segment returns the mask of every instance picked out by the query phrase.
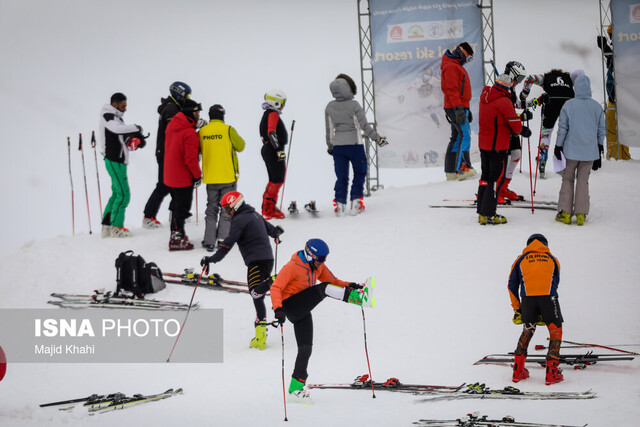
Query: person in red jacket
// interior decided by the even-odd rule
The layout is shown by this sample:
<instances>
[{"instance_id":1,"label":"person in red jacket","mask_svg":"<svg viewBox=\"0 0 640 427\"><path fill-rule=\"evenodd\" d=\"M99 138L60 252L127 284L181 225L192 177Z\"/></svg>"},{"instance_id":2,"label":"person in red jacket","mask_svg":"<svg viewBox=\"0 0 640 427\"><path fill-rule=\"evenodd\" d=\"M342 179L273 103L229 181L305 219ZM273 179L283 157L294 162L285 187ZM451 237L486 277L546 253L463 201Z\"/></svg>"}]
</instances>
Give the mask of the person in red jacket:
<instances>
[{"instance_id":1,"label":"person in red jacket","mask_svg":"<svg viewBox=\"0 0 640 427\"><path fill-rule=\"evenodd\" d=\"M469 103L472 97L471 84L468 74L463 66L473 59L473 50L467 42L463 42L452 51L447 50L442 58L441 69L441 89L444 95L444 108L447 118L451 125L451 138L446 151L444 168L448 180L463 180L476 174L472 166L469 153L470 147L470 124L472 117L469 108Z\"/></svg>"},{"instance_id":2,"label":"person in red jacket","mask_svg":"<svg viewBox=\"0 0 640 427\"><path fill-rule=\"evenodd\" d=\"M200 104L188 98L181 108L181 112L175 115L167 127L166 131L164 169L164 184L170 188L171 200L169 208L171 212L171 235L169 245L169 250L189 250L194 248L185 232L184 225L186 219L191 216L190 210L193 197L193 189L202 182L202 174L199 163L199 138L195 128L198 122L200 112L202 108Z\"/></svg>"},{"instance_id":3,"label":"person in red jacket","mask_svg":"<svg viewBox=\"0 0 640 427\"><path fill-rule=\"evenodd\" d=\"M480 224L502 224L508 222L504 216L496 214L497 202L497 195L505 181L506 162L512 134L520 134L526 138L530 136L531 132L527 127L523 127L520 119L515 110L511 99L509 90L512 85L512 80L506 73L497 77L494 86L485 86L480 97L479 112L479 145L481 157L481 177L479 181L477 206L478 220Z\"/></svg>"}]
</instances>

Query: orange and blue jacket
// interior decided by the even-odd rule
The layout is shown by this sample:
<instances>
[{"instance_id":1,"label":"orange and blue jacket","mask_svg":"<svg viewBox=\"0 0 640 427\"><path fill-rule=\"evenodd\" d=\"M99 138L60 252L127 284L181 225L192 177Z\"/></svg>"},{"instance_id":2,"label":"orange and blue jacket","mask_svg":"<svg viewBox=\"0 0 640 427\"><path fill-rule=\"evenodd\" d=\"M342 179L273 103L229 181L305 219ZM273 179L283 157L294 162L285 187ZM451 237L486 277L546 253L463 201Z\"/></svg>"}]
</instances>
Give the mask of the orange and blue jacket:
<instances>
[{"instance_id":1,"label":"orange and blue jacket","mask_svg":"<svg viewBox=\"0 0 640 427\"><path fill-rule=\"evenodd\" d=\"M323 282L328 282L336 286L345 287L350 283L339 279L327 268L325 263L321 264L317 269L311 269L302 250L293 254L290 261L278 272L277 276L270 289L273 310L282 307L282 302L286 299L306 289L316 285L318 281Z\"/></svg>"},{"instance_id":2,"label":"orange and blue jacket","mask_svg":"<svg viewBox=\"0 0 640 427\"><path fill-rule=\"evenodd\" d=\"M513 309L519 309L521 304L520 297L531 296L542 296L547 295L554 296L558 296L557 291L560 279L560 265L557 259L550 253L549 248L537 240L534 240L531 244L527 246L513 264L510 272L508 284L509 293Z\"/></svg>"}]
</instances>

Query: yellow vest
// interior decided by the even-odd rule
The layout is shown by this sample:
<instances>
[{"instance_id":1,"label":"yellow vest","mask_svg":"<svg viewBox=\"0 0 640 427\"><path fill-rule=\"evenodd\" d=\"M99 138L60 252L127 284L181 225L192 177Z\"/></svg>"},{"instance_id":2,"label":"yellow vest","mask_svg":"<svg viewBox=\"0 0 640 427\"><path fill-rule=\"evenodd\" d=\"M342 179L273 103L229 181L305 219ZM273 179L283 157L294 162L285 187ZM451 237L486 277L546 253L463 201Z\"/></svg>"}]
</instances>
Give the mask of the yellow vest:
<instances>
[{"instance_id":1,"label":"yellow vest","mask_svg":"<svg viewBox=\"0 0 640 427\"><path fill-rule=\"evenodd\" d=\"M213 120L199 130L200 148L202 155L203 184L222 184L234 182L239 178L239 166L236 152L240 152L244 150L245 142L237 133L233 127L220 120Z\"/></svg>"}]
</instances>

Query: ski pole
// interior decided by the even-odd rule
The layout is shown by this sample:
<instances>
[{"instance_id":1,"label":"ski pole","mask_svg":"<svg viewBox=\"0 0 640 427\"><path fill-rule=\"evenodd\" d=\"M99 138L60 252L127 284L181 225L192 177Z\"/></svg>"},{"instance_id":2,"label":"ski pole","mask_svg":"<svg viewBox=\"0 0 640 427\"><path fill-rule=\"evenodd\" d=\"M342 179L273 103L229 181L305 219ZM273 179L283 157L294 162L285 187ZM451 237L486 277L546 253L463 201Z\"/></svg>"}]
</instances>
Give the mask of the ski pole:
<instances>
[{"instance_id":1,"label":"ski pole","mask_svg":"<svg viewBox=\"0 0 640 427\"><path fill-rule=\"evenodd\" d=\"M284 192L286 181L286 179L290 157L291 145L292 145L294 129L295 124L295 120L292 120L290 135L291 134L289 141L289 145L287 153L287 157L286 161L284 178L282 188L282 193L280 201L280 205L279 210L282 211L283 202L284 198Z\"/></svg>"},{"instance_id":2,"label":"ski pole","mask_svg":"<svg viewBox=\"0 0 640 427\"><path fill-rule=\"evenodd\" d=\"M530 145L530 140L528 137L527 139L529 163L530 174L529 172L530 178L530 187L531 203L532 215L534 212L533 191L533 187L532 168L531 154Z\"/></svg>"},{"instance_id":3,"label":"ski pole","mask_svg":"<svg viewBox=\"0 0 640 427\"><path fill-rule=\"evenodd\" d=\"M196 226L198 225L199 221L199 217L198 200L198 187L195 187L195 193L196 211Z\"/></svg>"},{"instance_id":4,"label":"ski pole","mask_svg":"<svg viewBox=\"0 0 640 427\"><path fill-rule=\"evenodd\" d=\"M91 145L93 149L96 168L97 184L100 212L102 216L102 210L101 195L100 184L99 173L97 156L96 143L95 135L95 131L92 131L91 141Z\"/></svg>"},{"instance_id":5,"label":"ski pole","mask_svg":"<svg viewBox=\"0 0 640 427\"><path fill-rule=\"evenodd\" d=\"M75 230L74 197L74 190L72 176L71 164L70 143L70 137L67 137L68 153L68 160L69 172L71 188L71 197L72 229L72 236L75 236Z\"/></svg>"},{"instance_id":6,"label":"ski pole","mask_svg":"<svg viewBox=\"0 0 640 427\"><path fill-rule=\"evenodd\" d=\"M596 344L583 343L575 342L567 340L562 340L563 343L566 343L576 345L585 346L596 347L610 350L629 354L636 355L640 355L640 353L619 349L612 347Z\"/></svg>"},{"instance_id":7,"label":"ski pole","mask_svg":"<svg viewBox=\"0 0 640 427\"><path fill-rule=\"evenodd\" d=\"M85 193L88 217L89 230L89 234L92 234L91 224L90 209L89 204L87 184L86 175L83 146L82 141L82 135L80 132L79 137L79 148L78 148L81 152L82 163Z\"/></svg>"},{"instance_id":8,"label":"ski pole","mask_svg":"<svg viewBox=\"0 0 640 427\"><path fill-rule=\"evenodd\" d=\"M187 310L185 317L175 341L169 356L166 363L169 363L176 346L183 330L189 315L193 302L194 297L200 283L200 281L208 267L205 265L202 270L197 282L196 282L194 290L190 301Z\"/></svg>"},{"instance_id":9,"label":"ski pole","mask_svg":"<svg viewBox=\"0 0 640 427\"><path fill-rule=\"evenodd\" d=\"M283 324L280 324L281 335L282 359L282 387L283 393L284 415L284 421L288 421L287 414L286 398L285 383L285 354L284 339Z\"/></svg>"},{"instance_id":10,"label":"ski pole","mask_svg":"<svg viewBox=\"0 0 640 427\"><path fill-rule=\"evenodd\" d=\"M364 308L361 306L362 317L363 321L363 326L364 344L365 352L368 368L372 392L372 398L376 398L373 378L371 372L370 364L367 345L366 326Z\"/></svg>"}]
</instances>

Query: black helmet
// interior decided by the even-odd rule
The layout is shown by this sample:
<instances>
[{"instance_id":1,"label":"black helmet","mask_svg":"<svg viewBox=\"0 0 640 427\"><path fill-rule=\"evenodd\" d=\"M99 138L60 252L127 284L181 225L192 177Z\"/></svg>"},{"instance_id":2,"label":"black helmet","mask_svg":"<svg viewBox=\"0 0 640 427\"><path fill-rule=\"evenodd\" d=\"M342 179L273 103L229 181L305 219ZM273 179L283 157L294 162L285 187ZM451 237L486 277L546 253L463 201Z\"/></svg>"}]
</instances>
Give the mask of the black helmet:
<instances>
[{"instance_id":1,"label":"black helmet","mask_svg":"<svg viewBox=\"0 0 640 427\"><path fill-rule=\"evenodd\" d=\"M191 94L191 89L189 85L183 82L177 81L170 85L170 94L176 101L181 102L185 99L189 98Z\"/></svg>"},{"instance_id":2,"label":"black helmet","mask_svg":"<svg viewBox=\"0 0 640 427\"><path fill-rule=\"evenodd\" d=\"M181 108L181 112L185 114L187 116L195 120L194 112L198 111L202 111L202 107L201 104L191 99L186 99L183 104Z\"/></svg>"},{"instance_id":3,"label":"black helmet","mask_svg":"<svg viewBox=\"0 0 640 427\"><path fill-rule=\"evenodd\" d=\"M532 234L528 239L527 242L527 246L531 244L534 240L537 240L546 246L548 246L548 242L545 236L541 234L537 233L536 234Z\"/></svg>"},{"instance_id":4,"label":"black helmet","mask_svg":"<svg viewBox=\"0 0 640 427\"><path fill-rule=\"evenodd\" d=\"M220 120L224 121L224 117L226 112L223 106L219 104L214 104L214 105L210 107L209 112L208 112L210 120Z\"/></svg>"}]
</instances>

